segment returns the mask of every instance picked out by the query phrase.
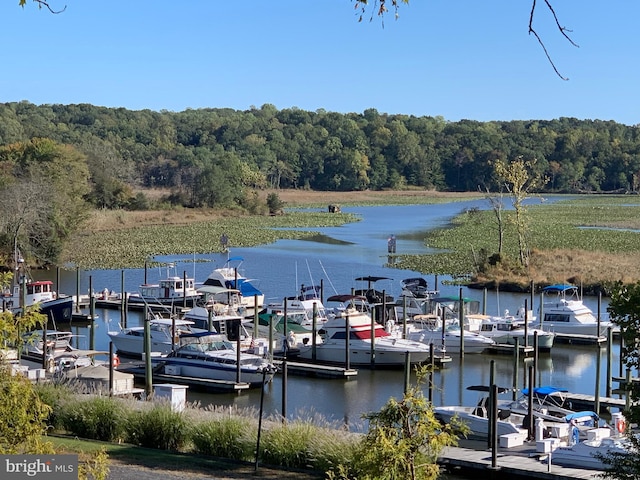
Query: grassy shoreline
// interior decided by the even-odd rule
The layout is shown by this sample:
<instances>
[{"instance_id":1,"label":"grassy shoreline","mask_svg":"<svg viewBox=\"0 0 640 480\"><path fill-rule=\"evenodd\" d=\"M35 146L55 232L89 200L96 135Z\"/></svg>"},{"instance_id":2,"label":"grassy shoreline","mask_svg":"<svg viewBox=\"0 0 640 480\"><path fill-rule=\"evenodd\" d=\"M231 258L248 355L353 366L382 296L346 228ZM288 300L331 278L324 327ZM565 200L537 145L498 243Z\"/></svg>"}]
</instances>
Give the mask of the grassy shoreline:
<instances>
[{"instance_id":1,"label":"grassy shoreline","mask_svg":"<svg viewBox=\"0 0 640 480\"><path fill-rule=\"evenodd\" d=\"M636 267L640 261L640 217L636 210L640 205L640 197L591 195L528 207L531 264L525 269L510 260L494 267L487 267L486 258L497 251L497 230L494 211L488 210L467 212L453 219L451 227L430 232L425 240L429 246L446 252L430 255L399 255L395 267L430 274L453 275L494 287L526 288L531 280L538 285L559 282L570 282L598 289L613 282L634 283L640 280ZM229 236L231 247L247 247L270 243L282 238L299 239L315 234L307 228L340 225L358 219L345 213L329 214L326 206L330 203L345 205L382 205L438 203L483 198L477 193L446 193L419 191L352 192L319 192L282 190L276 192L287 207L311 207L319 210L311 213L292 212L279 216L252 216L232 211L184 210L139 212L109 211L96 212L65 250L64 261L85 268L123 268L143 266L145 260L155 255L170 254L214 253L221 251L219 239L223 232ZM505 211L505 242L503 252L508 259L517 257L517 243L511 221L512 212ZM504 197L503 202L508 205L511 199Z\"/></svg>"}]
</instances>

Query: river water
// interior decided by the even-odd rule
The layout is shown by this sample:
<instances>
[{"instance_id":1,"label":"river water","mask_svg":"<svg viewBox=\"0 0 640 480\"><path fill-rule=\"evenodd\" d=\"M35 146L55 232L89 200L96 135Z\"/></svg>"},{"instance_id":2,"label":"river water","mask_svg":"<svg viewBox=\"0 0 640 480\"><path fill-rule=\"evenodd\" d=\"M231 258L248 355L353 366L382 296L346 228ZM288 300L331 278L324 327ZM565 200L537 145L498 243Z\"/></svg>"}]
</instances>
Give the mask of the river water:
<instances>
[{"instance_id":1,"label":"river water","mask_svg":"<svg viewBox=\"0 0 640 480\"><path fill-rule=\"evenodd\" d=\"M266 301L273 301L296 293L302 283L306 285L324 283L325 297L367 286L354 280L362 276L381 276L390 278L377 283L375 288L396 296L400 293L400 279L424 275L432 288L435 277L387 267L387 239L391 233L397 237L397 253L429 253L423 242L425 231L446 225L451 218L467 208L490 208L485 200L476 200L435 205L356 207L344 207L343 211L358 215L362 221L338 227L317 229L319 234L315 240L287 240L252 248L233 248L233 238L230 239L231 255L243 257L242 271L265 293ZM398 371L361 369L356 377L346 380L305 378L289 375L285 396L279 375L265 388L264 415L287 413L288 418L318 415L330 422L344 422L356 431L363 426L361 418L363 413L380 409L391 397L402 397L405 373ZM503 355L467 354L463 359L454 353L451 363L434 374L433 401L435 405L477 403L477 393L468 391L466 387L477 384L489 384L491 362L495 364L495 379L498 386L511 387L514 383L514 371L519 376L516 385L522 388L529 363L522 360L516 369L512 356ZM596 390L596 369L599 357L601 374L598 388L601 396L605 393L607 352L594 346L573 346L555 345L551 353L539 355L536 384L563 387L573 392L593 395ZM129 269L124 271L104 270L62 272L60 291L75 295L77 279L82 293L88 292L90 277L94 291L110 290L121 291L123 276L126 291L135 292L144 279L144 269ZM177 275L195 276L197 282L203 282L212 269L222 266L227 258L226 254L158 257L154 260L177 262ZM233 394L211 394L188 391L186 398L203 404L258 408L260 401L260 390ZM486 313L498 314L507 309L515 312L529 295L490 292L486 297ZM108 350L107 330L117 329L120 318L119 311L98 309L95 334L95 348ZM459 295L460 287L446 284L447 277L439 277L439 288L442 294ZM78 347L89 348L89 333L86 327L73 327L79 335ZM152 284L167 274L166 270L147 271L147 281ZM463 288L463 295L484 302L484 292ZM612 347L612 374L619 375L618 347ZM140 314L129 313L128 326L140 324ZM585 302L596 312L598 299L586 297ZM606 312L606 299L601 306L601 311Z\"/></svg>"}]
</instances>

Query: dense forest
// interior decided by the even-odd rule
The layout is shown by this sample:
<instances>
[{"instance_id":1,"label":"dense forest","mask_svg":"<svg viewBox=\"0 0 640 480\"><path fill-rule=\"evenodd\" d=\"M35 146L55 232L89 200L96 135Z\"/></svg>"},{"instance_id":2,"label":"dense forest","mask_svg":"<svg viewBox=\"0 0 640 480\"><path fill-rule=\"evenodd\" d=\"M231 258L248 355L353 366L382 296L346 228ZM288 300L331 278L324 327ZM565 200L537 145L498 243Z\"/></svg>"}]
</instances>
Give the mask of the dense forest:
<instances>
[{"instance_id":1,"label":"dense forest","mask_svg":"<svg viewBox=\"0 0 640 480\"><path fill-rule=\"evenodd\" d=\"M169 206L257 209L256 190L267 188L294 188L337 191L417 188L447 191L499 191L493 165L496 160L510 161L518 157L535 160L536 174L547 179L543 192L637 192L640 181L640 128L609 121L574 119L481 122L469 120L450 122L440 117L381 114L374 109L345 114L320 110L311 112L293 108L280 110L269 104L243 111L219 108L191 109L180 112L104 108L87 104L67 105L35 105L26 101L0 104L0 200L4 212L19 211L0 220L1 244L13 245L18 237L28 235L31 243L66 237L82 217L82 201L88 207L139 209L149 208L148 200L137 187L160 187L172 193L163 200ZM35 213L19 209L37 200L41 208L48 208L48 220L34 230L25 232ZM48 258L55 258L55 241L50 252L41 254Z\"/></svg>"}]
</instances>

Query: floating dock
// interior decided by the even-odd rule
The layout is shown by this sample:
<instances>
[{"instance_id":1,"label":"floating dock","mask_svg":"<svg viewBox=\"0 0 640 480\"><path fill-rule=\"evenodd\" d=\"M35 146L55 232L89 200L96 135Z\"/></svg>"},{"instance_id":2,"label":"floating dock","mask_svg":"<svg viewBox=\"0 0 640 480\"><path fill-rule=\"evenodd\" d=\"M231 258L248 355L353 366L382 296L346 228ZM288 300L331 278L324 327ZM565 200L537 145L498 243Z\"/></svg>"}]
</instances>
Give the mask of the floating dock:
<instances>
[{"instance_id":1,"label":"floating dock","mask_svg":"<svg viewBox=\"0 0 640 480\"><path fill-rule=\"evenodd\" d=\"M348 379L357 376L358 371L355 369L348 369L341 367L300 362L287 360L287 374L321 378ZM274 364L278 367L278 370L281 374L283 368L284 360L274 360Z\"/></svg>"},{"instance_id":2,"label":"floating dock","mask_svg":"<svg viewBox=\"0 0 640 480\"><path fill-rule=\"evenodd\" d=\"M173 375L162 373L153 372L152 377L154 382L165 382L182 385L187 385L195 389L211 392L240 392L250 388L250 384L242 382L238 383L231 381L205 379L194 377L190 377L179 375ZM145 366L137 364L122 364L117 370L124 372L133 374L135 379L144 381L146 377Z\"/></svg>"},{"instance_id":3,"label":"floating dock","mask_svg":"<svg viewBox=\"0 0 640 480\"><path fill-rule=\"evenodd\" d=\"M460 445L474 444L476 448L446 447L437 462L451 473L471 475L489 479L500 480L540 479L547 480L557 480L594 479L602 472L596 470L582 469L553 464L553 454L551 454L551 463L549 463L549 454L541 454L536 451L536 442L526 443L522 446L507 449L499 448L497 452L495 469L493 465L493 457L491 449L477 447L483 443L486 447L486 442L473 442L463 441Z\"/></svg>"}]
</instances>

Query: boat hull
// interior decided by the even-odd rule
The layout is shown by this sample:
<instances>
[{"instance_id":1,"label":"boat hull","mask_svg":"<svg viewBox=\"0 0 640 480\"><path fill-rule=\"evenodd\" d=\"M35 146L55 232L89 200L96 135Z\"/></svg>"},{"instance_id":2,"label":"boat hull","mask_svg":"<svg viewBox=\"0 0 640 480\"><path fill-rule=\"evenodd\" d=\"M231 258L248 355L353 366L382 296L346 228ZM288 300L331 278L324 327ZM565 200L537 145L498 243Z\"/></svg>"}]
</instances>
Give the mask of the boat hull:
<instances>
[{"instance_id":1,"label":"boat hull","mask_svg":"<svg viewBox=\"0 0 640 480\"><path fill-rule=\"evenodd\" d=\"M377 347L373 353L373 358L370 344L360 347L351 345L349 351L349 365L354 366L365 367L373 365L381 367L396 368L402 368L406 363L408 358L410 364L417 364L429 362L430 357L430 350L425 344L424 349L413 349L409 350L398 348L393 348ZM346 363L346 345L342 344L333 343L316 345L316 354L315 361L325 363L343 365ZM313 360L313 351L310 345L302 346L298 345L299 349L298 357L309 360Z\"/></svg>"}]
</instances>

